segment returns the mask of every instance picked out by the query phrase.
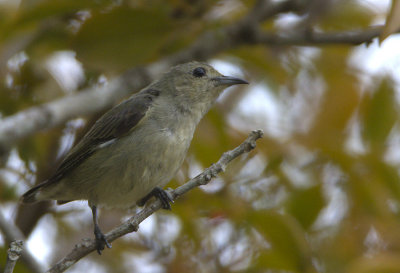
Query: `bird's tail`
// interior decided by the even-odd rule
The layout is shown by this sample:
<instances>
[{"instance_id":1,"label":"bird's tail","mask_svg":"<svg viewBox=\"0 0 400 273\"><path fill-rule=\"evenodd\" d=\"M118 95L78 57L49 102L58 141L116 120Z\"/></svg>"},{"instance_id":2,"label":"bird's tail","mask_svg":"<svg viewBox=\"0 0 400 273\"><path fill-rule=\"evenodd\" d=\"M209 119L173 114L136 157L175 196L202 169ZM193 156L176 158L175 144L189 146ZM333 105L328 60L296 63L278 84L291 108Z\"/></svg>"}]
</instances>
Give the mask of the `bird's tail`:
<instances>
[{"instance_id":1,"label":"bird's tail","mask_svg":"<svg viewBox=\"0 0 400 273\"><path fill-rule=\"evenodd\" d=\"M40 189L47 183L46 182L39 184L32 188L23 194L20 200L23 203L33 203L39 201L37 198L38 193L39 195Z\"/></svg>"}]
</instances>

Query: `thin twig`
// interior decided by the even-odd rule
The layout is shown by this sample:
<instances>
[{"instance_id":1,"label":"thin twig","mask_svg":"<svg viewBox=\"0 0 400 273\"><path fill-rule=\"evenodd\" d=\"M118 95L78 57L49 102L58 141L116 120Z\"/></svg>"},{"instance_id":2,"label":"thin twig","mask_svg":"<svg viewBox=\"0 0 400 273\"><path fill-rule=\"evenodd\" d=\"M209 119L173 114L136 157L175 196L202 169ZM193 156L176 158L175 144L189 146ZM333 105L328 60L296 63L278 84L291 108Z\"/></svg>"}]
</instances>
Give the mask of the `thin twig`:
<instances>
[{"instance_id":1,"label":"thin twig","mask_svg":"<svg viewBox=\"0 0 400 273\"><path fill-rule=\"evenodd\" d=\"M174 200L191 190L199 186L209 183L212 178L217 176L217 174L224 171L227 166L232 160L241 155L249 152L256 147L256 141L263 136L263 130L256 130L251 132L247 139L236 148L223 154L217 163L214 164L208 168L199 175L189 181L176 189L170 192ZM147 206L123 223L105 235L108 242L111 242L124 235L138 230L139 224L155 212L161 208L161 202L158 200ZM85 256L96 249L95 241L91 239L83 239L80 243L75 246L73 250L47 271L47 273L56 273L63 272Z\"/></svg>"},{"instance_id":2,"label":"thin twig","mask_svg":"<svg viewBox=\"0 0 400 273\"><path fill-rule=\"evenodd\" d=\"M0 229L7 242L11 242L17 240L25 240L24 236L17 226L12 222L14 221L6 220L0 210ZM39 273L43 272L45 270L44 269L36 260L26 249L22 254L21 260L23 261L26 266L32 270L32 272Z\"/></svg>"},{"instance_id":3,"label":"thin twig","mask_svg":"<svg viewBox=\"0 0 400 273\"><path fill-rule=\"evenodd\" d=\"M20 256L23 249L23 241L21 240L15 240L10 243L10 246L7 252L7 259L4 271L4 273L12 273L14 269L16 263Z\"/></svg>"}]
</instances>

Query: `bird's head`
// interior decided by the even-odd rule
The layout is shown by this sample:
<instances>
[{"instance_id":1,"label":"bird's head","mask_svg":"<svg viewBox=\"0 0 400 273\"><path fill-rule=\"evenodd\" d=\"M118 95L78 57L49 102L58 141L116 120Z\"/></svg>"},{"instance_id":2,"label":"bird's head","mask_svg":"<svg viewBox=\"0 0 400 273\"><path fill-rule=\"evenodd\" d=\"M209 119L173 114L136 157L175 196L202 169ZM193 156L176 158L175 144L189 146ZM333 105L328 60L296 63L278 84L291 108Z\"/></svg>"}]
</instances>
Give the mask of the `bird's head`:
<instances>
[{"instance_id":1,"label":"bird's head","mask_svg":"<svg viewBox=\"0 0 400 273\"><path fill-rule=\"evenodd\" d=\"M174 67L162 76L160 80L158 80L156 84L166 89L167 95L172 96L179 102L185 103L194 107L197 103L201 107L205 107L208 109L214 102L222 91L227 87L238 84L248 84L248 82L239 78L229 76L225 76L220 73L211 66L205 63L193 61L188 63L181 64Z\"/></svg>"}]
</instances>

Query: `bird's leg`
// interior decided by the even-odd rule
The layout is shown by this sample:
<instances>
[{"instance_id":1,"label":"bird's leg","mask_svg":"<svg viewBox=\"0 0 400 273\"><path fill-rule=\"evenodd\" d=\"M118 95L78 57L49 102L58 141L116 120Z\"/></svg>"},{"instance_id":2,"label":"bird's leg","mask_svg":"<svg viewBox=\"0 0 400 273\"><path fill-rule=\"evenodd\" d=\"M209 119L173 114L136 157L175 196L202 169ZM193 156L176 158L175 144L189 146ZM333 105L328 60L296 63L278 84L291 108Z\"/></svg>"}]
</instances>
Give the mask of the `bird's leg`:
<instances>
[{"instance_id":1,"label":"bird's leg","mask_svg":"<svg viewBox=\"0 0 400 273\"><path fill-rule=\"evenodd\" d=\"M104 250L104 247L107 246L107 248L111 248L111 244L109 243L100 229L98 222L97 207L94 205L91 206L94 226L94 232L96 243L96 248L99 255L101 255L101 251Z\"/></svg>"},{"instance_id":2,"label":"bird's leg","mask_svg":"<svg viewBox=\"0 0 400 273\"><path fill-rule=\"evenodd\" d=\"M174 202L172 198L168 192L164 190L159 187L155 187L152 191L136 203L138 204L136 205L142 206L153 196L160 200L162 204L162 208L164 209L171 210L171 205L169 204Z\"/></svg>"}]
</instances>

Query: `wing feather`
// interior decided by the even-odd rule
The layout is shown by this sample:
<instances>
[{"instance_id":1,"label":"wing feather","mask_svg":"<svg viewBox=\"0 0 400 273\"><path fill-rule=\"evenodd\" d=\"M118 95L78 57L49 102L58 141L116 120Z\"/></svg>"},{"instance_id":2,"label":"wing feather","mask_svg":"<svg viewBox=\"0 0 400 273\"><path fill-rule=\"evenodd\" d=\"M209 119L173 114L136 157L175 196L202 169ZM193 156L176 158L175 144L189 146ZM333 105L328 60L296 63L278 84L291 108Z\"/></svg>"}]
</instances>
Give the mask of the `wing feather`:
<instances>
[{"instance_id":1,"label":"wing feather","mask_svg":"<svg viewBox=\"0 0 400 273\"><path fill-rule=\"evenodd\" d=\"M77 145L72 149L62 162L54 174L46 183L47 184L57 182L67 174L85 161L90 156L95 153L100 145L111 140L123 137L136 127L146 114L148 110L151 106L153 101L160 93L158 90L150 89L138 93L113 108L107 112L100 118L96 122L93 126Z\"/></svg>"}]
</instances>

